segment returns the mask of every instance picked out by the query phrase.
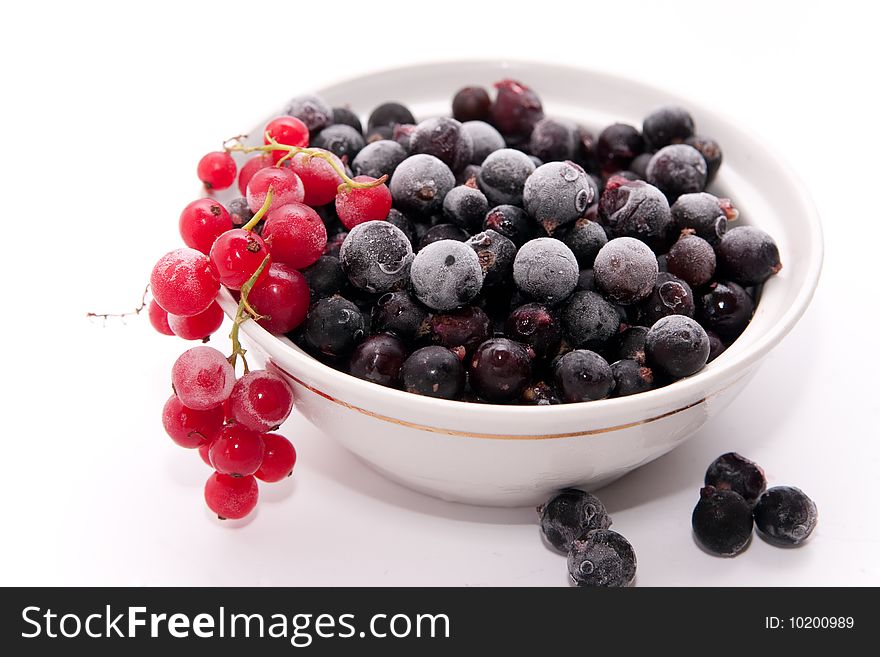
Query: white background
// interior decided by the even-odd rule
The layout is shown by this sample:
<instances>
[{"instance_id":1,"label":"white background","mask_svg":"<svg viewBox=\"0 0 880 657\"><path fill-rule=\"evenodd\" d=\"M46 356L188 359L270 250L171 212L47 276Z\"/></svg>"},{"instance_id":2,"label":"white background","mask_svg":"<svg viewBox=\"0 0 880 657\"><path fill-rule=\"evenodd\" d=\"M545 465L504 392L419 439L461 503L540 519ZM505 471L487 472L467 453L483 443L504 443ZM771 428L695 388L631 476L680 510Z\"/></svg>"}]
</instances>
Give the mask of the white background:
<instances>
[{"instance_id":1,"label":"white background","mask_svg":"<svg viewBox=\"0 0 880 657\"><path fill-rule=\"evenodd\" d=\"M566 585L565 560L541 545L533 509L487 509L442 503L388 483L298 418L283 427L300 452L294 478L274 487L264 485L259 510L244 526L218 523L203 507L202 486L209 473L196 454L178 449L162 432L159 412L169 392L169 368L186 344L153 333L144 317L103 325L86 320L87 310L120 311L135 306L157 256L178 245L177 216L196 191L195 165L199 157L276 108L290 96L357 73L419 61L477 57L532 58L601 69L648 81L722 109L783 153L810 187L825 224L827 254L823 277L811 309L733 405L683 447L601 491L617 530L629 537L639 555L638 585L880 585L880 518L876 505L880 452L877 356L878 252L878 14L863 3L686 2L421 3L385 1L374 3L261 2L147 3L4 3L2 21L2 170L4 323L0 575L0 584L389 585ZM713 558L693 545L688 522L705 467L716 455L736 449L764 465L771 483L799 485L818 502L821 520L809 544L798 550L776 549L756 539L745 554L733 560Z\"/></svg>"}]
</instances>

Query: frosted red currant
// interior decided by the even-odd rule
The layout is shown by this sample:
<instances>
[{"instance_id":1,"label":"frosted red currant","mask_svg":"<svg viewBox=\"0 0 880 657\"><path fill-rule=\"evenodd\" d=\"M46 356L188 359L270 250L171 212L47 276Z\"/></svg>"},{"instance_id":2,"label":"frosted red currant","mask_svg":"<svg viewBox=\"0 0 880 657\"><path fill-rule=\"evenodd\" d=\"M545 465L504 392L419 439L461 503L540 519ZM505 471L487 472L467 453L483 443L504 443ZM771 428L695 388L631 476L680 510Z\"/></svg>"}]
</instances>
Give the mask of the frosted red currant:
<instances>
[{"instance_id":1,"label":"frosted red currant","mask_svg":"<svg viewBox=\"0 0 880 657\"><path fill-rule=\"evenodd\" d=\"M198 451L200 456L204 463L213 469L213 465L211 464L209 454L210 449L212 442L205 442L198 447Z\"/></svg>"},{"instance_id":2,"label":"frosted red currant","mask_svg":"<svg viewBox=\"0 0 880 657\"><path fill-rule=\"evenodd\" d=\"M229 188L235 181L237 170L236 163L229 153L222 151L207 153L198 163L197 172L199 178L209 190L223 190Z\"/></svg>"},{"instance_id":3,"label":"frosted red currant","mask_svg":"<svg viewBox=\"0 0 880 657\"><path fill-rule=\"evenodd\" d=\"M217 437L223 425L223 413L221 407L205 410L198 410L186 407L177 396L172 395L164 405L162 416L163 425L166 431L173 441L182 447L192 449L207 445Z\"/></svg>"},{"instance_id":4,"label":"frosted red currant","mask_svg":"<svg viewBox=\"0 0 880 657\"><path fill-rule=\"evenodd\" d=\"M188 317L173 315L168 315L168 324L174 335L187 340L202 340L210 336L221 326L224 316L223 310L216 302L212 302L206 310L196 315Z\"/></svg>"},{"instance_id":5,"label":"frosted red currant","mask_svg":"<svg viewBox=\"0 0 880 657\"><path fill-rule=\"evenodd\" d=\"M273 160L271 156L266 154L259 154L246 161L239 171L238 178L238 188L242 196L246 196L247 186L254 174L260 170L273 165Z\"/></svg>"},{"instance_id":6,"label":"frosted red currant","mask_svg":"<svg viewBox=\"0 0 880 657\"><path fill-rule=\"evenodd\" d=\"M175 392L185 406L198 410L205 410L220 406L229 396L235 383L235 371L224 355L216 349L206 346L198 346L185 351L172 366L172 382Z\"/></svg>"},{"instance_id":7,"label":"frosted red currant","mask_svg":"<svg viewBox=\"0 0 880 657\"><path fill-rule=\"evenodd\" d=\"M240 424L233 422L223 426L215 440L211 444L209 451L209 460L218 473L238 476L246 476L254 474L260 467L263 461L264 445L259 433L251 430Z\"/></svg>"},{"instance_id":8,"label":"frosted red currant","mask_svg":"<svg viewBox=\"0 0 880 657\"><path fill-rule=\"evenodd\" d=\"M309 143L309 131L307 126L298 118L291 116L280 116L269 122L264 129L264 144L270 144L269 137L280 144L298 147L307 147ZM273 162L277 162L289 152L285 150L272 150L271 155Z\"/></svg>"},{"instance_id":9,"label":"frosted red currant","mask_svg":"<svg viewBox=\"0 0 880 657\"><path fill-rule=\"evenodd\" d=\"M164 335L174 335L174 333L170 327L168 321L168 314L155 300L151 300L148 307L148 316L151 324L156 331Z\"/></svg>"},{"instance_id":10,"label":"frosted red currant","mask_svg":"<svg viewBox=\"0 0 880 657\"><path fill-rule=\"evenodd\" d=\"M303 274L289 266L281 263L272 263L266 275L260 277L248 295L249 304L262 316L258 323L272 333L279 335L287 333L301 324L307 315L310 302L309 285Z\"/></svg>"},{"instance_id":11,"label":"frosted red currant","mask_svg":"<svg viewBox=\"0 0 880 657\"><path fill-rule=\"evenodd\" d=\"M240 519L248 515L256 506L259 494L257 482L253 476L241 477L234 477L216 472L211 475L206 483L204 494L206 503L210 510L217 514L220 519Z\"/></svg>"},{"instance_id":12,"label":"frosted red currant","mask_svg":"<svg viewBox=\"0 0 880 657\"><path fill-rule=\"evenodd\" d=\"M214 242L210 252L211 269L222 285L232 289L237 290L251 278L269 254L269 250L262 237L253 232L239 228L227 231ZM259 280L265 277L268 267L261 272Z\"/></svg>"},{"instance_id":13,"label":"frosted red currant","mask_svg":"<svg viewBox=\"0 0 880 657\"><path fill-rule=\"evenodd\" d=\"M248 205L252 212L256 212L264 205L269 188L271 187L273 192L271 207L277 208L291 202L302 202L304 198L304 190L303 183L296 173L287 168L274 166L261 169L254 174L247 186L246 197Z\"/></svg>"},{"instance_id":14,"label":"frosted red currant","mask_svg":"<svg viewBox=\"0 0 880 657\"><path fill-rule=\"evenodd\" d=\"M262 433L277 428L286 420L292 410L293 394L287 383L277 374L264 370L254 370L242 376L235 384L229 397L231 415L234 420L248 428Z\"/></svg>"},{"instance_id":15,"label":"frosted red currant","mask_svg":"<svg viewBox=\"0 0 880 657\"><path fill-rule=\"evenodd\" d=\"M270 243L274 261L284 263L295 269L305 268L317 261L323 253L327 240L326 227L318 214L310 207L301 203L289 203L268 212L262 232L262 237Z\"/></svg>"},{"instance_id":16,"label":"frosted red currant","mask_svg":"<svg viewBox=\"0 0 880 657\"><path fill-rule=\"evenodd\" d=\"M255 475L259 480L270 483L279 481L291 475L296 461L296 450L290 441L282 435L270 433L262 436L264 447L264 455L261 467L256 471Z\"/></svg>"},{"instance_id":17,"label":"frosted red currant","mask_svg":"<svg viewBox=\"0 0 880 657\"><path fill-rule=\"evenodd\" d=\"M342 178L332 165L322 158L299 152L288 161L290 169L298 175L304 185L304 198L300 200L310 206L320 206L331 202L335 198L339 185L343 182ZM322 149L311 149L324 153L332 159L340 171L344 170L344 163L335 155Z\"/></svg>"},{"instance_id":18,"label":"frosted red currant","mask_svg":"<svg viewBox=\"0 0 880 657\"><path fill-rule=\"evenodd\" d=\"M373 220L386 220L392 204L392 197L388 188L384 183L376 186L365 188L345 188L337 194L335 204L339 219L349 230L361 223ZM377 180L369 176L356 176L354 182L374 182Z\"/></svg>"},{"instance_id":19,"label":"frosted red currant","mask_svg":"<svg viewBox=\"0 0 880 657\"><path fill-rule=\"evenodd\" d=\"M184 242L187 246L208 254L215 239L224 232L233 228L232 220L227 210L218 202L209 198L202 198L188 204L181 213L179 220L179 231Z\"/></svg>"},{"instance_id":20,"label":"frosted red currant","mask_svg":"<svg viewBox=\"0 0 880 657\"><path fill-rule=\"evenodd\" d=\"M156 302L168 313L185 316L195 315L205 310L213 300L219 289L220 283L212 271L208 257L204 254L192 248L181 248L162 256L153 269L150 280L150 288Z\"/></svg>"}]
</instances>

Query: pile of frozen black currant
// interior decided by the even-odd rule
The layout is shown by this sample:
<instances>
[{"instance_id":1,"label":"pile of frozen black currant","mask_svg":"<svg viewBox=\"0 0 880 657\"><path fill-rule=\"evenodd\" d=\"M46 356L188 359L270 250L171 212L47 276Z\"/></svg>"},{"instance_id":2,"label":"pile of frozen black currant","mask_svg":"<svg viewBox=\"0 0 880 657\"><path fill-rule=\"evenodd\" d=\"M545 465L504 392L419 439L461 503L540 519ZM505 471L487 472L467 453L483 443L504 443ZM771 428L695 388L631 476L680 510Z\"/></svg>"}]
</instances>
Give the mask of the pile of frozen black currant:
<instances>
[{"instance_id":1,"label":"pile of frozen black currant","mask_svg":"<svg viewBox=\"0 0 880 657\"><path fill-rule=\"evenodd\" d=\"M756 464L733 451L718 457L707 469L699 500L692 514L692 524L695 541L706 551L717 556L732 557L742 553L750 543L754 527L763 539L774 545L785 547L799 546L809 538L818 521L818 511L815 503L800 489L788 486L779 486L767 489L764 471ZM579 587L626 587L634 582L637 562L634 549L626 538L610 529L611 519L604 505L596 496L577 489L565 489L537 508L542 535L549 545L568 556L568 572L571 583Z\"/></svg>"},{"instance_id":2,"label":"pile of frozen black currant","mask_svg":"<svg viewBox=\"0 0 880 657\"><path fill-rule=\"evenodd\" d=\"M329 106L317 96L299 96L254 139L233 138L202 158L197 169L208 195L184 207L178 226L185 246L163 256L152 271L150 319L159 332L204 341L222 324L223 314L214 298L222 284L239 300L229 357L207 345L189 350L174 366L174 394L165 409L165 428L181 446L197 448L216 471L205 489L208 506L223 518L243 517L256 505L257 477L268 482L290 472L296 455L288 440L272 432L291 411L292 395L282 378L268 371L249 372L238 334L241 323L254 320L274 334L285 335L326 364L373 383L433 397L478 402L540 405L586 401L643 392L696 373L740 335L752 317L760 285L782 267L773 238L753 226L727 227L739 214L729 200L704 191L721 166L721 149L713 139L696 134L694 118L684 109L666 106L647 115L641 128L617 122L595 135L583 126L545 115L538 95L520 82L498 81L494 100L483 87L464 87L452 99L452 116L417 120L405 106L391 101L372 110L365 128L351 109ZM241 359L245 375L236 380L235 366ZM217 192L238 187L241 197Z\"/></svg>"}]
</instances>

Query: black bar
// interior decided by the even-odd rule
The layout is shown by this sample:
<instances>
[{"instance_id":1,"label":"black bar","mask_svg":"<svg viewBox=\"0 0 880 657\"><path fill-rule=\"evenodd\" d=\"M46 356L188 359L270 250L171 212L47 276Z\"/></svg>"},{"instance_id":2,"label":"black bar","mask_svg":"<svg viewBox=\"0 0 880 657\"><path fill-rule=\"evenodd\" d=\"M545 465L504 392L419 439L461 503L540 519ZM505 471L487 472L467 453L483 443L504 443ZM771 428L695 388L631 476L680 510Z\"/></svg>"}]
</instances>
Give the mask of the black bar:
<instances>
[{"instance_id":1,"label":"black bar","mask_svg":"<svg viewBox=\"0 0 880 657\"><path fill-rule=\"evenodd\" d=\"M880 635L876 589L754 589L446 589L190 588L166 589L106 588L3 588L0 610L0 645L6 655L23 655L31 649L40 654L66 654L70 649L87 650L88 656L119 655L136 646L162 650L162 654L237 654L250 649L261 655L288 654L302 646L308 654L367 654L450 655L453 650L487 648L494 654L541 655L560 649L576 649L587 654L596 649L647 646L678 648L681 653L760 655L776 649L781 654L797 654L798 649L845 651ZM233 614L262 614L264 638L244 637L245 620L230 621ZM213 617L213 638L196 637L192 622L199 613ZM79 635L70 639L60 635L60 617L72 613L79 619ZM145 607L134 617L145 622L132 638L117 636L128 633L129 607ZM173 614L185 614L176 631L189 631L188 638L173 638L166 620ZM88 628L95 634L111 634L110 638L86 637L85 620L95 613ZM151 638L151 614L167 614L156 622L157 638ZM78 621L67 617L63 631L73 635ZM260 632L256 616L249 621L252 635ZM291 644L295 619L298 628L297 648ZM286 638L268 637L272 626L279 635L284 628ZM203 634L209 631L206 616L198 627ZM47 609L57 616L45 620ZM106 626L109 604L111 627ZM219 638L222 616L224 638Z\"/></svg>"}]
</instances>

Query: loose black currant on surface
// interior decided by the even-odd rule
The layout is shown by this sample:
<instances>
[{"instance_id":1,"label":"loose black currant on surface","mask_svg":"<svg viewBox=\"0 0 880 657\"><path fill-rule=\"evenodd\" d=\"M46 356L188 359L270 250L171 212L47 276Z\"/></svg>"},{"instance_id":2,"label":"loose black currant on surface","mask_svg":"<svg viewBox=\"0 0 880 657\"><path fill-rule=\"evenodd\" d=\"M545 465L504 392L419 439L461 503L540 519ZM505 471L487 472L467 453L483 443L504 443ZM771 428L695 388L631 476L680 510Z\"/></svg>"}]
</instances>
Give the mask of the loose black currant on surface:
<instances>
[{"instance_id":1,"label":"loose black currant on surface","mask_svg":"<svg viewBox=\"0 0 880 657\"><path fill-rule=\"evenodd\" d=\"M635 578L636 568L636 556L632 545L621 535L611 529L598 529L586 533L574 540L568 556L568 570L572 583L578 587L626 587L631 585Z\"/></svg>"},{"instance_id":2,"label":"loose black currant on surface","mask_svg":"<svg viewBox=\"0 0 880 657\"><path fill-rule=\"evenodd\" d=\"M465 370L458 356L447 348L439 346L429 346L417 350L410 355L403 364L401 371L401 378L404 389L408 392L443 399L458 399L464 391L465 381Z\"/></svg>"},{"instance_id":3,"label":"loose black currant on surface","mask_svg":"<svg viewBox=\"0 0 880 657\"><path fill-rule=\"evenodd\" d=\"M799 545L808 539L818 522L818 513L816 504L798 488L786 486L772 487L762 494L754 509L754 517L759 536L765 540L776 545L790 547Z\"/></svg>"},{"instance_id":4,"label":"loose black currant on surface","mask_svg":"<svg viewBox=\"0 0 880 657\"><path fill-rule=\"evenodd\" d=\"M751 505L738 493L731 490L717 489L711 486L706 486L700 490L700 499L692 513L692 525L695 539L707 551L715 555L731 557L741 553L750 543L754 523Z\"/></svg>"},{"instance_id":5,"label":"loose black currant on surface","mask_svg":"<svg viewBox=\"0 0 880 657\"><path fill-rule=\"evenodd\" d=\"M595 495L576 489L564 489L548 501L537 508L540 519L540 526L544 537L556 550L566 553L570 550L575 539L589 531L600 529L606 529L612 525L611 520L603 504Z\"/></svg>"},{"instance_id":6,"label":"loose black currant on surface","mask_svg":"<svg viewBox=\"0 0 880 657\"><path fill-rule=\"evenodd\" d=\"M708 467L705 477L705 485L721 490L732 490L740 494L749 504L754 505L767 486L763 470L755 463L735 452L730 452L720 456Z\"/></svg>"}]
</instances>

